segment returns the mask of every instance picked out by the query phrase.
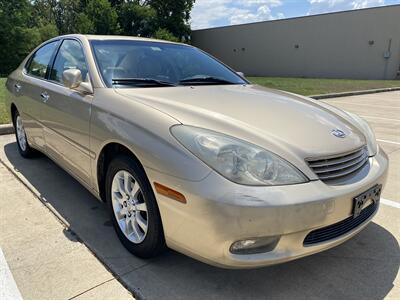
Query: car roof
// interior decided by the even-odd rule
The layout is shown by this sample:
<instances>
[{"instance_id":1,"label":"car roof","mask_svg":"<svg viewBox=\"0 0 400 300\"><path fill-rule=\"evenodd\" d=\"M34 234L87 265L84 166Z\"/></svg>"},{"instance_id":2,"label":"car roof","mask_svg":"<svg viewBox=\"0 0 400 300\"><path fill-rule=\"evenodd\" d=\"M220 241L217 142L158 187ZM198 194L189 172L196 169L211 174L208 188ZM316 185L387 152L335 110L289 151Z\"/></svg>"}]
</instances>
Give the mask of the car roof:
<instances>
[{"instance_id":1,"label":"car roof","mask_svg":"<svg viewBox=\"0 0 400 300\"><path fill-rule=\"evenodd\" d=\"M80 38L84 37L88 40L121 40L142 41L157 42L164 43L175 44L179 44L186 45L186 44L175 42L150 38L139 37L135 36L131 36L111 35L104 35L74 34L68 34L70 35L65 35L57 37L58 38L75 37Z\"/></svg>"}]
</instances>

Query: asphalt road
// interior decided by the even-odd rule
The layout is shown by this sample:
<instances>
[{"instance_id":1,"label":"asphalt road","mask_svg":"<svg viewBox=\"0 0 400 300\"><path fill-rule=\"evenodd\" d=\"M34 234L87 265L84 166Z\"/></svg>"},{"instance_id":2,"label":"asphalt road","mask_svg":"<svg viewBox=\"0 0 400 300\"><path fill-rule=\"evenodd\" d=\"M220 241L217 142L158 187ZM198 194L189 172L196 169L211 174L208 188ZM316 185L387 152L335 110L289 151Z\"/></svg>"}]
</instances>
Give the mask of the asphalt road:
<instances>
[{"instance_id":1,"label":"asphalt road","mask_svg":"<svg viewBox=\"0 0 400 300\"><path fill-rule=\"evenodd\" d=\"M105 205L99 202L75 180L45 156L26 161L17 154L15 139L12 135L0 137L0 243L11 272L24 299L63 299L75 297L99 299L121 299L130 297L121 284L139 298L156 299L308 299L313 298L344 299L400 299L400 278L399 274L400 254L400 92L385 93L332 99L326 102L360 114L371 123L381 146L389 155L391 164L388 183L382 196L385 200L373 222L354 238L333 249L285 264L254 270L228 270L212 267L170 250L156 259L146 260L138 259L126 251L118 241L111 225ZM46 251L50 237L73 248L65 255L60 249L60 258L53 258L54 251ZM42 255L25 250L37 245L39 239L45 246L38 249ZM24 200L13 209L14 197ZM53 272L54 278L50 279L45 277L46 272ZM42 225L38 224L43 218L47 218ZM43 275L37 279L37 270ZM30 215L29 208L36 206ZM73 289L72 293L65 293L69 289ZM18 212L27 212L26 216Z\"/></svg>"}]
</instances>

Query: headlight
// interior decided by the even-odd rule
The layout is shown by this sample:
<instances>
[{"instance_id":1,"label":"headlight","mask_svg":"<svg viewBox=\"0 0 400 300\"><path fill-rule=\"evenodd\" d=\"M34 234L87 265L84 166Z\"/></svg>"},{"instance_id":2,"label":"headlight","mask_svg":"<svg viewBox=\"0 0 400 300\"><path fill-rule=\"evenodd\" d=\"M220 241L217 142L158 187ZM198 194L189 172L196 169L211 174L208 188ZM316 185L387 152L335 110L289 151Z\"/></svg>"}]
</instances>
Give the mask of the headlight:
<instances>
[{"instance_id":1,"label":"headlight","mask_svg":"<svg viewBox=\"0 0 400 300\"><path fill-rule=\"evenodd\" d=\"M359 126L361 130L365 135L367 142L368 152L370 156L375 156L377 152L377 148L378 148L375 136L372 130L367 122L363 119L357 115L346 111L346 112Z\"/></svg>"},{"instance_id":2,"label":"headlight","mask_svg":"<svg viewBox=\"0 0 400 300\"><path fill-rule=\"evenodd\" d=\"M276 155L259 147L238 139L223 134L208 130L189 126L178 125L172 127L171 131L174 137L186 148L210 167L226 178L236 183L247 185L281 185L303 183L307 181L304 175L288 162Z\"/></svg>"}]
</instances>

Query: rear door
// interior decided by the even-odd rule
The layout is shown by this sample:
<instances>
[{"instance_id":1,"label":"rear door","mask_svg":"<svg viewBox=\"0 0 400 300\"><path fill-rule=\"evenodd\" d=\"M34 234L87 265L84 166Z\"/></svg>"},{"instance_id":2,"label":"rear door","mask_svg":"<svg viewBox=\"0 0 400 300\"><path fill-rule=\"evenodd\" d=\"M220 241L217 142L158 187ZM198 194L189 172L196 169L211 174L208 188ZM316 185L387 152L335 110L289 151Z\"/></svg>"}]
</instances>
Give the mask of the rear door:
<instances>
[{"instance_id":1,"label":"rear door","mask_svg":"<svg viewBox=\"0 0 400 300\"><path fill-rule=\"evenodd\" d=\"M28 61L20 77L16 80L12 86L13 92L18 99L16 102L24 123L24 127L30 144L34 144L37 148L44 149L43 125L41 118L41 113L45 99L42 94L43 88L46 84L45 78L47 73L49 72L49 66L55 54L59 41L52 41L42 46L34 53Z\"/></svg>"},{"instance_id":2,"label":"rear door","mask_svg":"<svg viewBox=\"0 0 400 300\"><path fill-rule=\"evenodd\" d=\"M47 100L42 113L44 128L44 134L47 153L58 161L61 165L69 170L80 179L89 185L90 171L89 138L89 127L91 112L91 105L93 96L82 92L65 87L62 81L62 75L65 70L70 69L80 69L83 81L90 82L88 69L85 57L81 43L75 39L64 39L60 46L48 76L48 82L41 92L47 95Z\"/></svg>"}]
</instances>

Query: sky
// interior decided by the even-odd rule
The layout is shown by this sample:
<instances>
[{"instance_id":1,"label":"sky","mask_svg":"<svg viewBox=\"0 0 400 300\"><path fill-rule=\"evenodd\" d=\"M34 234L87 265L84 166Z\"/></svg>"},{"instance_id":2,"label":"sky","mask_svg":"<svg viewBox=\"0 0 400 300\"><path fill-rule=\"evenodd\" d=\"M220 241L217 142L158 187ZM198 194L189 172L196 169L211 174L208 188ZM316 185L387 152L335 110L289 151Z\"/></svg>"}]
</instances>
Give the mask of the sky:
<instances>
[{"instance_id":1,"label":"sky","mask_svg":"<svg viewBox=\"0 0 400 300\"><path fill-rule=\"evenodd\" d=\"M191 15L191 26L193 30L214 27L248 23L269 20L279 19L340 11L396 4L400 4L400 0L196 0Z\"/></svg>"}]
</instances>

